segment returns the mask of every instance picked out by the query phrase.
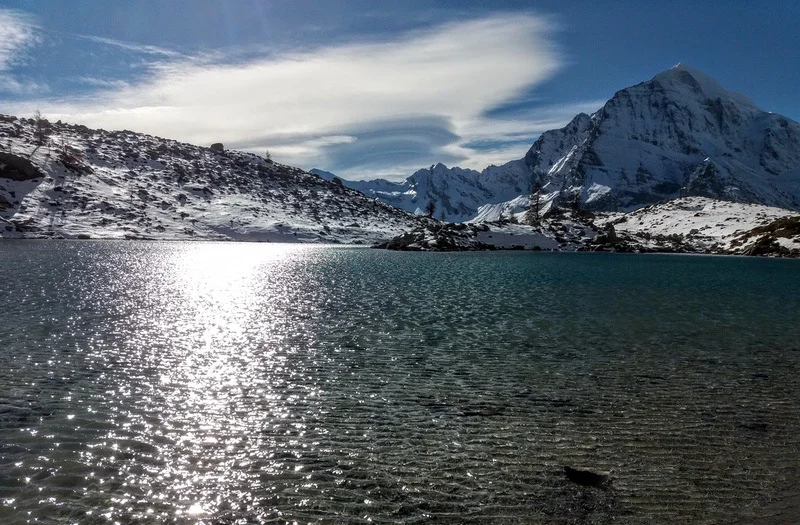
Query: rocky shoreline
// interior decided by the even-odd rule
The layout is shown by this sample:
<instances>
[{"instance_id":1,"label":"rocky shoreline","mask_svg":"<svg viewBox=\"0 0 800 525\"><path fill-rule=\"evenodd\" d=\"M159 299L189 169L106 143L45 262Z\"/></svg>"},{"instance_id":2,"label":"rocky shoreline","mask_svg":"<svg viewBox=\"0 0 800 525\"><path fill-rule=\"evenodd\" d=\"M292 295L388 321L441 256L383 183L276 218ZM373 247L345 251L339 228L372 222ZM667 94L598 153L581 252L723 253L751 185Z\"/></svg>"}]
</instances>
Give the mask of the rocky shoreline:
<instances>
[{"instance_id":1,"label":"rocky shoreline","mask_svg":"<svg viewBox=\"0 0 800 525\"><path fill-rule=\"evenodd\" d=\"M577 210L557 210L534 225L520 224L515 219L480 223L427 223L374 246L374 248L407 251L473 251L498 250L589 251L631 253L679 253L758 256L800 258L800 214L774 208L785 215L765 213L762 206L727 202L701 198L688 198L664 203L626 214L598 214ZM707 224L695 228L698 218L703 218ZM745 220L736 213L749 212L752 217L745 215ZM745 226L733 229L730 224Z\"/></svg>"}]
</instances>

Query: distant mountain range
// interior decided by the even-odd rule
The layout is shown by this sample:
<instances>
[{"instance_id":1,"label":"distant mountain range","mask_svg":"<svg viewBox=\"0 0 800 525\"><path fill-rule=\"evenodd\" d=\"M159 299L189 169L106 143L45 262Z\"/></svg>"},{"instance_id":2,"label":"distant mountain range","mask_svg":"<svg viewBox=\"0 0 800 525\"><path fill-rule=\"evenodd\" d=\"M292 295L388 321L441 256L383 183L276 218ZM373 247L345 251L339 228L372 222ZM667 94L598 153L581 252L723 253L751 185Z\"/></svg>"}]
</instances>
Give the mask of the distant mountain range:
<instances>
[{"instance_id":1,"label":"distant mountain range","mask_svg":"<svg viewBox=\"0 0 800 525\"><path fill-rule=\"evenodd\" d=\"M205 239L292 242L314 242L372 244L428 221L337 184L325 181L306 172L249 153L227 150L220 144L207 148L128 131L95 130L82 126L0 115L0 238L62 238Z\"/></svg>"},{"instance_id":2,"label":"distant mountain range","mask_svg":"<svg viewBox=\"0 0 800 525\"><path fill-rule=\"evenodd\" d=\"M431 202L435 203L434 217L450 221L497 220L501 215L521 212L529 203L532 187L540 187L541 207L546 208L554 202L579 200L583 208L605 211L628 211L681 196L701 196L800 210L800 124L788 118L758 109L747 97L726 90L705 73L680 64L645 82L619 91L594 115L580 114L564 127L541 134L524 158L478 171L438 165L417 171L400 184L383 180L342 182L347 186L413 213L422 213ZM310 171L330 181L335 175L318 170Z\"/></svg>"}]
</instances>

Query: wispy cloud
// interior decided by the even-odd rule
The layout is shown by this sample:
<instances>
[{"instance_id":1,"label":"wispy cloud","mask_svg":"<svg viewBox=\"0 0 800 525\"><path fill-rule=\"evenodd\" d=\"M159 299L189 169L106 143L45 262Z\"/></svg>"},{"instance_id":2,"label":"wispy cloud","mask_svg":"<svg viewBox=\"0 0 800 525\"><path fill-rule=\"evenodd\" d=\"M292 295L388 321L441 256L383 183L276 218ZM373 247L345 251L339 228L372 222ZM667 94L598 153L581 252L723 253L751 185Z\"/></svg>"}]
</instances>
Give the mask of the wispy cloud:
<instances>
[{"instance_id":1,"label":"wispy cloud","mask_svg":"<svg viewBox=\"0 0 800 525\"><path fill-rule=\"evenodd\" d=\"M23 113L38 105L49 117L110 129L131 129L201 144L223 141L228 146L262 152L268 149L277 160L309 168L315 166L338 170L346 176L367 177L378 173L396 178L414 168L442 160L477 168L514 157L498 158L502 154L524 150L521 140L542 131L543 120L560 126L570 118L571 107L526 119L493 118L488 112L555 75L563 61L553 41L554 25L550 19L530 14L508 14L441 25L428 30L412 32L384 42L353 43L242 61L216 53L187 58L171 50L96 37L82 36L99 44L111 45L159 57L148 78L143 82L110 84L90 96L56 101L31 100L11 108ZM506 141L493 150L469 148L470 144L489 139Z\"/></svg>"},{"instance_id":2,"label":"wispy cloud","mask_svg":"<svg viewBox=\"0 0 800 525\"><path fill-rule=\"evenodd\" d=\"M78 38L105 45L111 46L141 54L153 55L170 58L182 58L184 55L176 51L159 46L147 45L130 42L108 38L91 35L74 35Z\"/></svg>"},{"instance_id":3,"label":"wispy cloud","mask_svg":"<svg viewBox=\"0 0 800 525\"><path fill-rule=\"evenodd\" d=\"M482 115L460 126L461 132L461 140L442 148L453 157L462 157L468 159L462 163L465 168L480 169L490 164L499 165L508 161L521 158L531 146L534 138L546 131L562 127L579 113L592 113L604 104L605 100L591 100L567 104L557 104L520 109L502 118L493 118Z\"/></svg>"},{"instance_id":4,"label":"wispy cloud","mask_svg":"<svg viewBox=\"0 0 800 525\"><path fill-rule=\"evenodd\" d=\"M5 92L20 96L35 94L45 94L50 91L49 86L46 84L32 80L28 78L17 77L0 72L0 93Z\"/></svg>"},{"instance_id":5,"label":"wispy cloud","mask_svg":"<svg viewBox=\"0 0 800 525\"><path fill-rule=\"evenodd\" d=\"M18 60L26 49L40 41L37 32L37 26L33 18L28 14L13 10L9 10L0 8L0 71L7 71Z\"/></svg>"},{"instance_id":6,"label":"wispy cloud","mask_svg":"<svg viewBox=\"0 0 800 525\"><path fill-rule=\"evenodd\" d=\"M108 89L122 89L130 87L129 83L123 80L107 79L89 76L75 77L73 81L81 84Z\"/></svg>"},{"instance_id":7,"label":"wispy cloud","mask_svg":"<svg viewBox=\"0 0 800 525\"><path fill-rule=\"evenodd\" d=\"M25 59L27 50L40 42L38 27L33 17L25 13L14 10L0 8L0 91L10 92L15 94L26 93L40 93L46 91L46 86L21 78L12 75L10 71L13 66Z\"/></svg>"}]
</instances>

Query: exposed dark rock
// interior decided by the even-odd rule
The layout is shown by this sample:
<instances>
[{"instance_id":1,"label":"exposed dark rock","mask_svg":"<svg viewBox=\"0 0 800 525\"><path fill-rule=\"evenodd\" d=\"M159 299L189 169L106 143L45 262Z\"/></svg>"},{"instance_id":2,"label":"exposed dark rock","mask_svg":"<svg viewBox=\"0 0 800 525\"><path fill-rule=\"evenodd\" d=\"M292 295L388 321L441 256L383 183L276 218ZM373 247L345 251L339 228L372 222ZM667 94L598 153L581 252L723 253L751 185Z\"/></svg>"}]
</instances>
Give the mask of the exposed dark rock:
<instances>
[{"instance_id":1,"label":"exposed dark rock","mask_svg":"<svg viewBox=\"0 0 800 525\"><path fill-rule=\"evenodd\" d=\"M744 255L794 257L800 256L797 250L791 250L779 244L778 238L795 238L800 237L800 217L794 216L787 216L775 220L765 225L757 227L743 233L731 245L743 245L755 236L757 240L740 252Z\"/></svg>"},{"instance_id":2,"label":"exposed dark rock","mask_svg":"<svg viewBox=\"0 0 800 525\"><path fill-rule=\"evenodd\" d=\"M754 256L777 255L790 255L790 251L779 244L774 236L770 235L764 235L749 247L745 248L742 252L743 255Z\"/></svg>"},{"instance_id":3,"label":"exposed dark rock","mask_svg":"<svg viewBox=\"0 0 800 525\"><path fill-rule=\"evenodd\" d=\"M617 243L619 239L618 238L613 224L608 224L605 229L605 234L609 243L613 244Z\"/></svg>"},{"instance_id":4,"label":"exposed dark rock","mask_svg":"<svg viewBox=\"0 0 800 525\"><path fill-rule=\"evenodd\" d=\"M224 145L221 143L212 143L209 149L216 152L223 152L224 150Z\"/></svg>"}]
</instances>

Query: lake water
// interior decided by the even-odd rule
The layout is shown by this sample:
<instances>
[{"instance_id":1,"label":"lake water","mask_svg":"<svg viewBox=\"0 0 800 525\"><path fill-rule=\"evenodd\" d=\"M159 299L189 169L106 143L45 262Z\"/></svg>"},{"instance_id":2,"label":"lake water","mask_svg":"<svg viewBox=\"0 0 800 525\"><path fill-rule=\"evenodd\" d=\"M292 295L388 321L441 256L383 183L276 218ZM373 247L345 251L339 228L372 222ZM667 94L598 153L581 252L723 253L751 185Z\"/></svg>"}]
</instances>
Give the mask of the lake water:
<instances>
[{"instance_id":1,"label":"lake water","mask_svg":"<svg viewBox=\"0 0 800 525\"><path fill-rule=\"evenodd\" d=\"M798 519L800 494L800 261L687 256L535 253L401 253L349 248L268 244L14 241L0 244L0 523L396 523L579 523L788 522ZM611 472L605 488L583 487L565 478L564 465Z\"/></svg>"}]
</instances>

